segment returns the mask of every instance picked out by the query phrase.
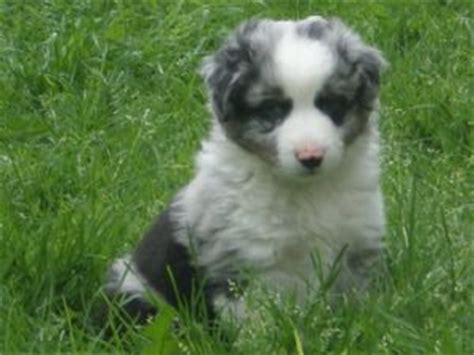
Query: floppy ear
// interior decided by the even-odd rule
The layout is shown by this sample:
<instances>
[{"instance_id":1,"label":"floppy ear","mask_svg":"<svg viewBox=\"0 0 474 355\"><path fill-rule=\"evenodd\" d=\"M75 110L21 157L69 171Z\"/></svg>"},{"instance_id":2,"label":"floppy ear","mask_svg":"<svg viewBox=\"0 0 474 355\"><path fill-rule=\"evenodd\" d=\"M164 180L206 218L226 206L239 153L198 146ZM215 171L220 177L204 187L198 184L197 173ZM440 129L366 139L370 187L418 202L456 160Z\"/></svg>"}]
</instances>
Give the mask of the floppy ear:
<instances>
[{"instance_id":1,"label":"floppy ear","mask_svg":"<svg viewBox=\"0 0 474 355\"><path fill-rule=\"evenodd\" d=\"M372 47L367 46L362 49L358 58L355 64L360 67L361 77L361 86L360 91L361 99L366 105L370 107L378 94L380 83L380 78L382 71L386 68L387 64L380 51Z\"/></svg>"},{"instance_id":2,"label":"floppy ear","mask_svg":"<svg viewBox=\"0 0 474 355\"><path fill-rule=\"evenodd\" d=\"M382 71L386 68L387 64L381 53L376 49L372 47L366 47L362 52L358 60L358 64L361 66L362 72L366 79L374 86L378 87L380 83L380 76Z\"/></svg>"},{"instance_id":3,"label":"floppy ear","mask_svg":"<svg viewBox=\"0 0 474 355\"><path fill-rule=\"evenodd\" d=\"M337 18L334 18L329 21L330 30L325 39L333 43L340 58L351 68L359 72L361 77L361 93L363 101L370 104L377 96L380 83L380 77L383 70L387 65L380 51L372 47L365 44L359 36Z\"/></svg>"},{"instance_id":4,"label":"floppy ear","mask_svg":"<svg viewBox=\"0 0 474 355\"><path fill-rule=\"evenodd\" d=\"M250 39L252 34L260 23L257 21L249 21L240 26L235 33L231 35L220 49L214 54L206 58L203 62L200 71L207 85L209 92L213 110L217 118L222 121L226 121L232 118L236 106L243 97L249 80L255 72L254 57Z\"/></svg>"}]
</instances>

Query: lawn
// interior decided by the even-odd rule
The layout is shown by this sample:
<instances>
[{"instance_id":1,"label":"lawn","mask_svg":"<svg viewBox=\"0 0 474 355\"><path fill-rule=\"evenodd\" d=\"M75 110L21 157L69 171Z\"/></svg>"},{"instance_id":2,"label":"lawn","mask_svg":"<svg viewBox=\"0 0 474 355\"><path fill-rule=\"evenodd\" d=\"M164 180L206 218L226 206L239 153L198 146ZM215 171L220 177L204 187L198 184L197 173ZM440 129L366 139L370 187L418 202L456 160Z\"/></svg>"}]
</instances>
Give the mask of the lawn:
<instances>
[{"instance_id":1,"label":"lawn","mask_svg":"<svg viewBox=\"0 0 474 355\"><path fill-rule=\"evenodd\" d=\"M0 0L0 353L29 352L57 353L62 352L165 352L255 354L359 354L472 354L474 350L474 155L474 47L473 6L467 1L342 3L311 1L252 1L70 0ZM313 14L339 16L384 52L390 64L382 83L383 186L387 207L386 263L388 271L363 302L342 301L331 308L322 296L304 310L287 309L266 298L257 305L263 315L237 331L234 324L223 325L227 340L209 334L200 324L181 315L181 327L171 332L166 315L148 327L137 329L105 341L91 324L101 282L110 259L129 251L175 192L193 175L193 157L209 125L204 87L197 71L201 58L217 48L226 33L242 20L252 17L300 18Z\"/></svg>"}]
</instances>

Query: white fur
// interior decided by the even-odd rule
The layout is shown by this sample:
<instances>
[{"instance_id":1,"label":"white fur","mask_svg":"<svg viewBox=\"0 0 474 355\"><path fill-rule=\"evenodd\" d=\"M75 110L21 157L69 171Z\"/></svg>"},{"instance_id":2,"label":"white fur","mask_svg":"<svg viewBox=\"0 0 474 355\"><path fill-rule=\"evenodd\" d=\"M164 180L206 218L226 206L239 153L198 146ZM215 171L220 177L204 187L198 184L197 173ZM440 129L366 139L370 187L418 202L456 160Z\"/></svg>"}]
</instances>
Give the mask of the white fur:
<instances>
[{"instance_id":1,"label":"white fur","mask_svg":"<svg viewBox=\"0 0 474 355\"><path fill-rule=\"evenodd\" d=\"M275 80L284 90L287 96L292 99L293 107L291 114L276 131L277 137L278 159L282 172L291 175L302 174L306 171L295 156L295 152L305 146L314 146L326 152L320 173L331 169L338 164L342 154L343 142L340 133L328 117L318 110L314 104L314 93L320 91L323 85L334 70L335 60L329 48L321 42L298 36L294 29L286 34L278 44L275 53Z\"/></svg>"},{"instance_id":2,"label":"white fur","mask_svg":"<svg viewBox=\"0 0 474 355\"><path fill-rule=\"evenodd\" d=\"M296 158L295 154L297 150L301 149L305 146L314 146L326 151L319 173L322 174L338 165L340 161L343 151L343 142L340 133L328 117L323 114L316 109L313 104L310 105L296 104L294 110L281 126L277 128L277 137L278 159L282 172L291 175L305 174L305 169Z\"/></svg>"},{"instance_id":3,"label":"white fur","mask_svg":"<svg viewBox=\"0 0 474 355\"><path fill-rule=\"evenodd\" d=\"M145 280L141 277L133 263L128 256L115 260L111 267L109 273L114 276L110 278L105 286L105 290L113 290L120 293L125 293L139 295L145 294L148 288Z\"/></svg>"},{"instance_id":4,"label":"white fur","mask_svg":"<svg viewBox=\"0 0 474 355\"><path fill-rule=\"evenodd\" d=\"M222 232L212 234L213 242L197 255L199 264L206 267L211 275L218 275L221 270L233 263L256 270L268 285L280 292L295 292L298 300L303 304L312 289L316 290L319 282L311 258L311 252L319 252L327 269L346 244L352 252L381 248L381 238L384 228L383 205L378 180L378 139L375 128L370 130L349 148L337 169L329 176L311 177L309 181L292 181L282 178L256 157L244 151L225 138L220 130L216 128L209 141L205 143L198 157L198 171L196 177L175 202L183 212L181 224L195 228L195 235L209 235L211 231L222 228ZM341 290L355 285L347 269L347 274L339 277ZM239 251L231 258L222 258L230 249ZM188 237L183 235L181 242L189 243Z\"/></svg>"},{"instance_id":5,"label":"white fur","mask_svg":"<svg viewBox=\"0 0 474 355\"><path fill-rule=\"evenodd\" d=\"M299 36L295 33L295 28L286 32L282 39L278 42L274 58L275 67L274 71L275 79L284 89L285 93L293 98L297 99L297 104L301 104L308 103L312 105L314 98L314 93L320 90L327 77L331 74L335 64L333 56L329 48L320 42Z\"/></svg>"}]
</instances>

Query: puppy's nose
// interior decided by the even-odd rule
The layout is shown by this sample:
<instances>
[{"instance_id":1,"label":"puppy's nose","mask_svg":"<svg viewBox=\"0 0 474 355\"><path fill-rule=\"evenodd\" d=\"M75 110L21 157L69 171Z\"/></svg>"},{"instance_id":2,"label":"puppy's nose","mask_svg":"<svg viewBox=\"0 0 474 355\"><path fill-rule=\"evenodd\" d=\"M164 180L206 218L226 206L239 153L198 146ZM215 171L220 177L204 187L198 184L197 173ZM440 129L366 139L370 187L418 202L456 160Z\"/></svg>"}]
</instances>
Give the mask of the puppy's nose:
<instances>
[{"instance_id":1,"label":"puppy's nose","mask_svg":"<svg viewBox=\"0 0 474 355\"><path fill-rule=\"evenodd\" d=\"M299 149L295 151L295 156L302 165L306 168L312 170L320 166L323 160L325 151L324 149L312 146L306 146L305 148Z\"/></svg>"}]
</instances>

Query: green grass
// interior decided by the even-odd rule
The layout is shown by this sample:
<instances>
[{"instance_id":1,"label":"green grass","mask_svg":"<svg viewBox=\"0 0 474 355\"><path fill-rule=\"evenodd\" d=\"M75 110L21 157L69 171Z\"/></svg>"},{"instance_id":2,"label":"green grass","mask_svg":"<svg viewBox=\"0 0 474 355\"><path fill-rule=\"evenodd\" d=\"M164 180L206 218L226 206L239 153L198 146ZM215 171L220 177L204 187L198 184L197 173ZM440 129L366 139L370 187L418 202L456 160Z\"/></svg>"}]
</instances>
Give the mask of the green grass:
<instances>
[{"instance_id":1,"label":"green grass","mask_svg":"<svg viewBox=\"0 0 474 355\"><path fill-rule=\"evenodd\" d=\"M459 1L360 4L307 1L220 1L102 0L67 1L53 0L0 0L0 353L29 352L152 352L162 345L165 352L260 354L372 353L391 354L472 354L474 350L473 277L474 243L474 159L473 154L474 60L472 4ZM381 127L385 141L383 186L387 204L388 232L386 237L388 274L363 303L344 302L330 309L322 298L316 299L309 309L297 311L280 306L267 296L258 305L263 315L247 324L238 336L229 324L230 345L207 333L198 323L186 319L180 331L170 332L166 316L147 329L139 329L105 343L91 328L92 307L109 261L114 257L130 250L156 215L173 195L192 175L192 157L208 127L204 88L196 70L202 57L216 49L223 36L240 21L255 16L298 18L317 13L342 17L369 41L382 49L391 65L383 79Z\"/></svg>"}]
</instances>

